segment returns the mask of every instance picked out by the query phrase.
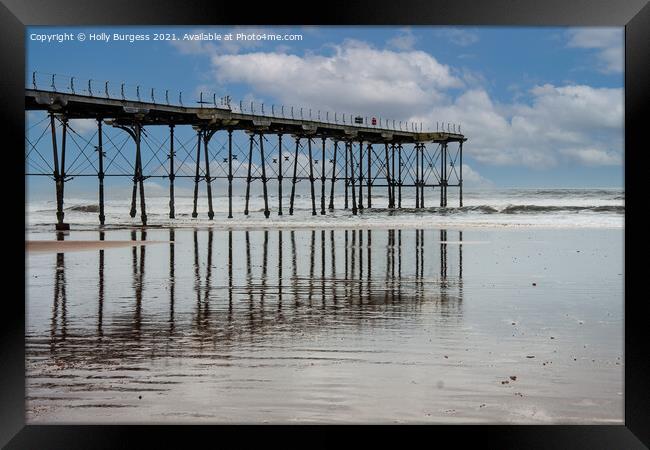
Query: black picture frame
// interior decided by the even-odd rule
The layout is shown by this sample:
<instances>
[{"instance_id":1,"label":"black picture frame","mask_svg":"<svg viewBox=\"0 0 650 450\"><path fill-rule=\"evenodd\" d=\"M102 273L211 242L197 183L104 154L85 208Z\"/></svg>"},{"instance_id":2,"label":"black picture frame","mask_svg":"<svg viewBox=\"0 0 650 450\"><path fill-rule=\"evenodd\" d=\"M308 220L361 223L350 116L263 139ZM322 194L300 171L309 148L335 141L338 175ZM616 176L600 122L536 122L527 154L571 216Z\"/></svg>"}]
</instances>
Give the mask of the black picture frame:
<instances>
[{"instance_id":1,"label":"black picture frame","mask_svg":"<svg viewBox=\"0 0 650 450\"><path fill-rule=\"evenodd\" d=\"M265 2L244 7L240 2L211 2L207 0L172 1L120 0L93 2L78 0L0 0L0 49L3 70L0 76L0 119L2 126L3 185L0 212L9 231L5 234L4 257L20 273L20 259L25 257L24 244L13 234L24 233L25 200L24 156L19 149L24 148L25 25L180 25L202 24L277 25L412 25L625 26L625 183L626 199L625 236L625 424L620 426L490 426L417 427L421 438L438 441L441 437L451 438L455 447L472 438L488 448L554 448L633 449L650 445L650 357L647 345L650 340L645 311L647 295L637 294L634 288L644 282L643 266L635 256L644 256L636 243L644 237L634 229L633 215L641 209L639 192L631 185L643 179L643 165L636 160L644 152L645 122L650 105L650 4L645 0L592 0L564 1L507 0L473 1L468 0L424 1L413 0L361 2L294 3ZM211 446L224 437L223 431L215 427L85 426L25 426L25 358L24 341L25 319L25 283L20 285L18 272L15 278L7 275L4 293L0 345L2 380L0 384L0 444L10 449L81 448L109 448L129 446L133 435L144 437L148 447L188 438L208 438ZM340 444L332 433L328 433L319 443ZM373 428L373 435L384 439L387 433ZM302 431L312 432L312 427L301 427ZM414 438L410 428L409 441Z\"/></svg>"}]
</instances>

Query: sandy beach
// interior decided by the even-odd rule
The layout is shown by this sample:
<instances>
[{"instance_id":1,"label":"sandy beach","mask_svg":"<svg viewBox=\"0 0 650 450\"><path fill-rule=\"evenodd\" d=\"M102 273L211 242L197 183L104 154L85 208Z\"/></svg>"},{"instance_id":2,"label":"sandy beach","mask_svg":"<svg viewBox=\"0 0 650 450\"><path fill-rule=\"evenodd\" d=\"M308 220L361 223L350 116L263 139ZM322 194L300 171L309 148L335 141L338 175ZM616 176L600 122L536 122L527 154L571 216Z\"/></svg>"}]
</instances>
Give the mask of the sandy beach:
<instances>
[{"instance_id":1,"label":"sandy beach","mask_svg":"<svg viewBox=\"0 0 650 450\"><path fill-rule=\"evenodd\" d=\"M86 251L125 247L130 247L138 245L146 245L165 242L163 241L116 241L94 240L66 240L62 241L56 240L27 240L25 248L27 252L44 252L65 253L77 251Z\"/></svg>"},{"instance_id":2,"label":"sandy beach","mask_svg":"<svg viewBox=\"0 0 650 450\"><path fill-rule=\"evenodd\" d=\"M64 252L29 252L27 272L27 423L555 423L578 424L623 423L623 254L621 229L413 229L210 230L201 229L105 231L106 241L96 241L97 232L71 231L69 247L89 250L68 252L62 243L45 244Z\"/></svg>"}]
</instances>

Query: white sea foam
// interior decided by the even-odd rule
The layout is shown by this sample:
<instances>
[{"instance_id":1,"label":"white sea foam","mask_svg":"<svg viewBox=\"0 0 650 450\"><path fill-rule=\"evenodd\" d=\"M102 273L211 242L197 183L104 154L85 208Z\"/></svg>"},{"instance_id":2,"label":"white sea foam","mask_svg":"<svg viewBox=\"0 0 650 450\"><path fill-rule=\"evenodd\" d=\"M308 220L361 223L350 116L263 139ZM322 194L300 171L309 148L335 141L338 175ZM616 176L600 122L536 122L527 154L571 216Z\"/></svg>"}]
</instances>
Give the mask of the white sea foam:
<instances>
[{"instance_id":1,"label":"white sea foam","mask_svg":"<svg viewBox=\"0 0 650 450\"><path fill-rule=\"evenodd\" d=\"M404 228L519 227L555 227L622 228L624 224L624 193L619 189L510 189L483 191L470 191L465 194L463 208L458 208L458 198L450 193L448 208L438 208L439 196L427 194L424 211L414 209L414 196L409 192L402 193L402 210L387 210L387 195L378 189L373 192L373 210L364 209L357 217L353 215L351 209L343 210L344 198L341 194L335 197L335 211L328 211L329 196L326 200L326 215L321 215L320 191L316 196L316 216L312 215L310 195L296 195L294 215L289 216L289 194L283 200L283 216L278 216L278 197L269 195L270 218L264 218L264 198L257 193L251 197L248 216L244 216L245 200L243 196L233 197L233 219L228 219L228 197L218 196L213 197L214 220L208 220L208 209L206 196L199 197L197 207L198 217L192 219L193 201L191 197L177 197L175 201L176 219L169 219L169 198L160 196L147 198L147 215L149 225L168 226L211 226L219 228L238 227L291 227L295 228L310 227L342 228L353 227L383 228L387 226ZM96 200L79 198L65 198L65 222L82 227L93 227L97 225ZM51 227L55 220L56 203L54 199L46 201L33 201L26 205L28 228L35 229ZM140 209L134 219L129 216L130 198L107 200L105 204L106 224L110 226L140 225Z\"/></svg>"}]
</instances>

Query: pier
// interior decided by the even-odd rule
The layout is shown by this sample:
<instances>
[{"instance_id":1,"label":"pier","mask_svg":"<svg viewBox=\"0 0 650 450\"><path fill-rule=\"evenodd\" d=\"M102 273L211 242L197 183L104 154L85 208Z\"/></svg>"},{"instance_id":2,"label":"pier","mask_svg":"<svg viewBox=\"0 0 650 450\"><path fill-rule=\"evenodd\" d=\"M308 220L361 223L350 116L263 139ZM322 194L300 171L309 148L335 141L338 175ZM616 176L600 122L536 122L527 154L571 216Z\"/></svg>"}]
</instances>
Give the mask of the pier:
<instances>
[{"instance_id":1,"label":"pier","mask_svg":"<svg viewBox=\"0 0 650 450\"><path fill-rule=\"evenodd\" d=\"M224 189L228 198L228 218L233 218L233 180L243 180L246 186L244 215L249 215L250 188L253 183L262 183L265 215L293 215L297 182L309 181L312 216L325 215L336 208L350 209L355 216L367 208L424 208L434 195L441 208L447 207L448 187L458 188L459 207L463 205L462 150L466 138L457 124L437 123L435 131L424 129L423 124L289 106L234 102L228 97L200 93L196 101L183 100L184 94L113 83L34 73L25 93L25 111L44 111L48 117L26 128L40 126L38 140L26 138L26 175L52 177L56 192L56 229L66 230L64 203L65 184L77 177L97 177L98 224L105 225L104 180L108 177L125 177L133 180L130 217L134 218L139 213L142 226L148 225L144 181L150 178L167 179L169 187L169 219L175 219L175 180L183 177L194 181L192 217L198 217L198 201L207 201L209 220L216 219L213 204L214 188ZM90 139L77 132L70 124L71 119L91 119L96 125L96 131ZM36 145L48 134L51 138L51 155L44 154ZM155 128L164 130L167 137L162 143L146 131ZM403 195L405 188L415 193L415 205L405 205ZM182 127L191 129L194 137L189 141L177 138ZM336 185L345 192L343 205L334 204ZM247 148L236 145L233 135L246 133ZM379 205L373 195L380 190L386 194L387 204ZM207 199L199 200L199 187L204 182ZM222 142L216 153L211 149L217 136ZM192 165L193 173L187 171L187 164Z\"/></svg>"}]
</instances>

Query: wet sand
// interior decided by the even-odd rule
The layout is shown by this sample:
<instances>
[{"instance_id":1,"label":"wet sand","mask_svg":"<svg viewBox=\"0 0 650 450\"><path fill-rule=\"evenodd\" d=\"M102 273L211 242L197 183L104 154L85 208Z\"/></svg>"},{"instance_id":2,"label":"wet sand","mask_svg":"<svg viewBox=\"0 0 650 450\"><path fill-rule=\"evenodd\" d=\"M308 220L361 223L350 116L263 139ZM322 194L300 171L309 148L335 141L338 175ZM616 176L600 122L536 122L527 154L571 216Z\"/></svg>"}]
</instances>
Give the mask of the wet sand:
<instances>
[{"instance_id":1,"label":"wet sand","mask_svg":"<svg viewBox=\"0 0 650 450\"><path fill-rule=\"evenodd\" d=\"M106 231L107 242L129 242L129 247L88 252L28 253L27 354L27 423L68 423L551 423L580 424L623 423L623 230L363 230L178 230ZM97 232L71 232L70 240L95 240ZM154 239L168 244L147 246Z\"/></svg>"},{"instance_id":2,"label":"wet sand","mask_svg":"<svg viewBox=\"0 0 650 450\"><path fill-rule=\"evenodd\" d=\"M85 251L124 247L129 247L148 244L160 243L165 241L142 241L138 242L130 241L116 241L94 240L41 240L31 240L26 242L26 251L31 252L44 252L65 253L75 251Z\"/></svg>"}]
</instances>

